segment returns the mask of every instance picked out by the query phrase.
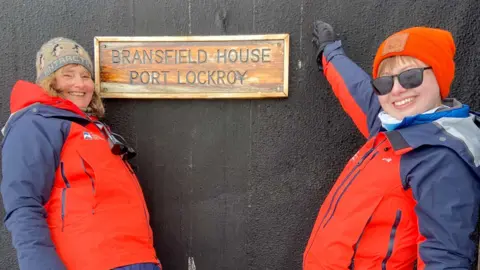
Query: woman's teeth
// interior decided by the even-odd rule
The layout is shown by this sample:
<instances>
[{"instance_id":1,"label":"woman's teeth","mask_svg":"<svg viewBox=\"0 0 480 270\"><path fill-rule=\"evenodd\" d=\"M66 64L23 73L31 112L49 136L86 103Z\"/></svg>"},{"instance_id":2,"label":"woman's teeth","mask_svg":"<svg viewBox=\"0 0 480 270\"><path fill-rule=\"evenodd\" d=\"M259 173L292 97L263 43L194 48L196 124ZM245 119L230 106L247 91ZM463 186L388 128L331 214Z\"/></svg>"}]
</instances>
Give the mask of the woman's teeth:
<instances>
[{"instance_id":1,"label":"woman's teeth","mask_svg":"<svg viewBox=\"0 0 480 270\"><path fill-rule=\"evenodd\" d=\"M82 97L86 94L84 92L68 92L69 95Z\"/></svg>"},{"instance_id":2,"label":"woman's teeth","mask_svg":"<svg viewBox=\"0 0 480 270\"><path fill-rule=\"evenodd\" d=\"M408 98L400 101L394 102L394 105L397 106L402 106L411 102L415 99L412 97L413 98Z\"/></svg>"}]
</instances>

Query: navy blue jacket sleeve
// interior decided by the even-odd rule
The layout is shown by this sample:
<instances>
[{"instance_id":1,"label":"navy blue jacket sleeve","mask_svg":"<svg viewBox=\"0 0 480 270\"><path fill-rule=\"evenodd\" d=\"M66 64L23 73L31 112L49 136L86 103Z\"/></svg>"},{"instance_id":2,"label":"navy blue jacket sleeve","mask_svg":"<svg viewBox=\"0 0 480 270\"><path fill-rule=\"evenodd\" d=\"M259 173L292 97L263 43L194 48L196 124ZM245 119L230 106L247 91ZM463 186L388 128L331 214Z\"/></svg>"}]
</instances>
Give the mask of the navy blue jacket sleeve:
<instances>
[{"instance_id":1,"label":"navy blue jacket sleeve","mask_svg":"<svg viewBox=\"0 0 480 270\"><path fill-rule=\"evenodd\" d=\"M381 125L380 121L377 116L381 109L378 98L374 93L371 81L371 77L359 66L350 59L344 52L341 41L337 41L326 46L322 56L324 74L331 86L333 91L343 108L351 118L363 135L368 138L375 135L379 132Z\"/></svg>"},{"instance_id":2,"label":"navy blue jacket sleeve","mask_svg":"<svg viewBox=\"0 0 480 270\"><path fill-rule=\"evenodd\" d=\"M470 236L475 230L478 219L480 190L478 177L469 165L458 156L454 151L444 147L430 147L419 149L407 154L408 158L402 159L403 164L412 169L406 178L413 192L413 196L417 202L415 210L417 214L420 234L425 238L419 244L419 269L433 270L444 269L469 269L473 261L476 247Z\"/></svg>"},{"instance_id":3,"label":"navy blue jacket sleeve","mask_svg":"<svg viewBox=\"0 0 480 270\"><path fill-rule=\"evenodd\" d=\"M56 169L59 162L59 156L64 140L62 133L58 126L54 127L52 121L37 115L26 115L11 125L8 130L2 146L2 173L1 192L6 213L5 224L12 235L12 241L17 253L19 264L21 270L40 269L59 270L65 268L54 247L46 220L46 212L43 205L48 201L52 188Z\"/></svg>"}]
</instances>

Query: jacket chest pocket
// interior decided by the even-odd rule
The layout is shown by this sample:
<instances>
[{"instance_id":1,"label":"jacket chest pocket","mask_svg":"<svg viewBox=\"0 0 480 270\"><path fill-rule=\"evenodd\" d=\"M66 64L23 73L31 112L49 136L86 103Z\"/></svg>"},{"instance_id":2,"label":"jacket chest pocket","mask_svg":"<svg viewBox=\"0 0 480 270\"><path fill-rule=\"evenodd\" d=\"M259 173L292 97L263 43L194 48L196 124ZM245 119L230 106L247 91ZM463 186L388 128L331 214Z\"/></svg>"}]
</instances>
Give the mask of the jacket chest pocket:
<instances>
[{"instance_id":1,"label":"jacket chest pocket","mask_svg":"<svg viewBox=\"0 0 480 270\"><path fill-rule=\"evenodd\" d=\"M94 189L97 201L103 205L102 207L109 206L120 203L125 200L125 194L129 194L136 189L134 178L134 174L130 170L121 156L112 153L107 142L103 141L104 144L100 144L95 148L80 147L76 150L78 156L82 163L82 167L84 179L87 179ZM98 208L99 212L102 209Z\"/></svg>"},{"instance_id":2,"label":"jacket chest pocket","mask_svg":"<svg viewBox=\"0 0 480 270\"><path fill-rule=\"evenodd\" d=\"M61 161L58 174L60 174L60 178L52 191L52 196L50 200L59 202L58 207L54 207L50 209L56 209L60 212L61 228L63 232L70 225L76 223L88 216L95 214L96 201L95 198L96 189L95 184L95 173L88 164L79 159L79 164L75 167L66 165L65 161ZM62 181L63 187L57 183Z\"/></svg>"},{"instance_id":3,"label":"jacket chest pocket","mask_svg":"<svg viewBox=\"0 0 480 270\"><path fill-rule=\"evenodd\" d=\"M124 172L126 168L124 162L121 157L112 153L109 146L107 142L104 141L103 143L97 143L95 147L80 147L76 150L79 157L86 166L87 170L86 169L87 174L90 170L95 173L97 179L101 179L101 180L113 178L119 178L112 176L120 175Z\"/></svg>"},{"instance_id":4,"label":"jacket chest pocket","mask_svg":"<svg viewBox=\"0 0 480 270\"><path fill-rule=\"evenodd\" d=\"M54 215L60 217L62 230L67 229L69 225L84 221L86 217L90 216L95 214L98 202L97 198L99 179L98 173L93 164L99 160L95 160L96 155L102 156L100 152L108 150L108 142L99 140L95 141L76 140L64 145L62 152L61 160L56 175L56 179L53 194L55 194L54 198L59 204L51 210L60 212ZM88 155L91 151L92 155Z\"/></svg>"}]
</instances>

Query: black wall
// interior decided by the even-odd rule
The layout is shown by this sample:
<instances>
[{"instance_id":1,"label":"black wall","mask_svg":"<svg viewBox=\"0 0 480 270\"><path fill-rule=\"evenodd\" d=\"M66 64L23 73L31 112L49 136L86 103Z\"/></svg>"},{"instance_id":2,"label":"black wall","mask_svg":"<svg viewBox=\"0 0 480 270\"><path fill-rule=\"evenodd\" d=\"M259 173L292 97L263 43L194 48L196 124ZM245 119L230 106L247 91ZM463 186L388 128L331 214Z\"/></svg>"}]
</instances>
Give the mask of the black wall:
<instances>
[{"instance_id":1,"label":"black wall","mask_svg":"<svg viewBox=\"0 0 480 270\"><path fill-rule=\"evenodd\" d=\"M151 214L151 222L155 235L155 245L165 269L195 269L187 266L190 256L199 270L226 269L300 269L303 251L320 205L346 161L364 141L348 117L344 114L326 82L315 68L311 43L312 22L316 17L330 22L338 31L350 56L369 72L376 48L387 35L406 27L424 25L446 28L453 32L458 45L457 72L452 95L480 110L480 5L478 0L323 0L122 0L3 0L0 4L0 121L3 125L9 116L9 91L17 79L35 80L35 54L43 42L55 36L64 36L79 41L93 54L93 36L117 35L136 36L290 33L291 43L290 68L290 91L288 99L246 100L106 100L107 122L132 143L139 153L135 163ZM16 256L11 246L10 236L2 226L0 230L0 269L17 269Z\"/></svg>"}]
</instances>

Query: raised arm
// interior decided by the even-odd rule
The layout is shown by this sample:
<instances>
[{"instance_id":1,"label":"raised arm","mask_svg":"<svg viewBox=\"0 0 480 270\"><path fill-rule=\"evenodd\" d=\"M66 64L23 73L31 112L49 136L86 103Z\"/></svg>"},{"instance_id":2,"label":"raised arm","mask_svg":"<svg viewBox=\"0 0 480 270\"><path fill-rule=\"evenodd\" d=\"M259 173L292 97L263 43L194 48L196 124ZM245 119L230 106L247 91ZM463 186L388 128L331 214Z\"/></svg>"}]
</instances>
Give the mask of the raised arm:
<instances>
[{"instance_id":1,"label":"raised arm","mask_svg":"<svg viewBox=\"0 0 480 270\"><path fill-rule=\"evenodd\" d=\"M314 25L313 42L317 50L317 63L319 68L324 74L331 86L334 93L340 102L343 108L352 119L362 134L367 138L375 134L379 131L381 124L377 116L381 109L377 96L374 94L371 82L371 77L348 57L346 55L342 47L342 43L337 39L332 27L328 24L317 20Z\"/></svg>"}]
</instances>

